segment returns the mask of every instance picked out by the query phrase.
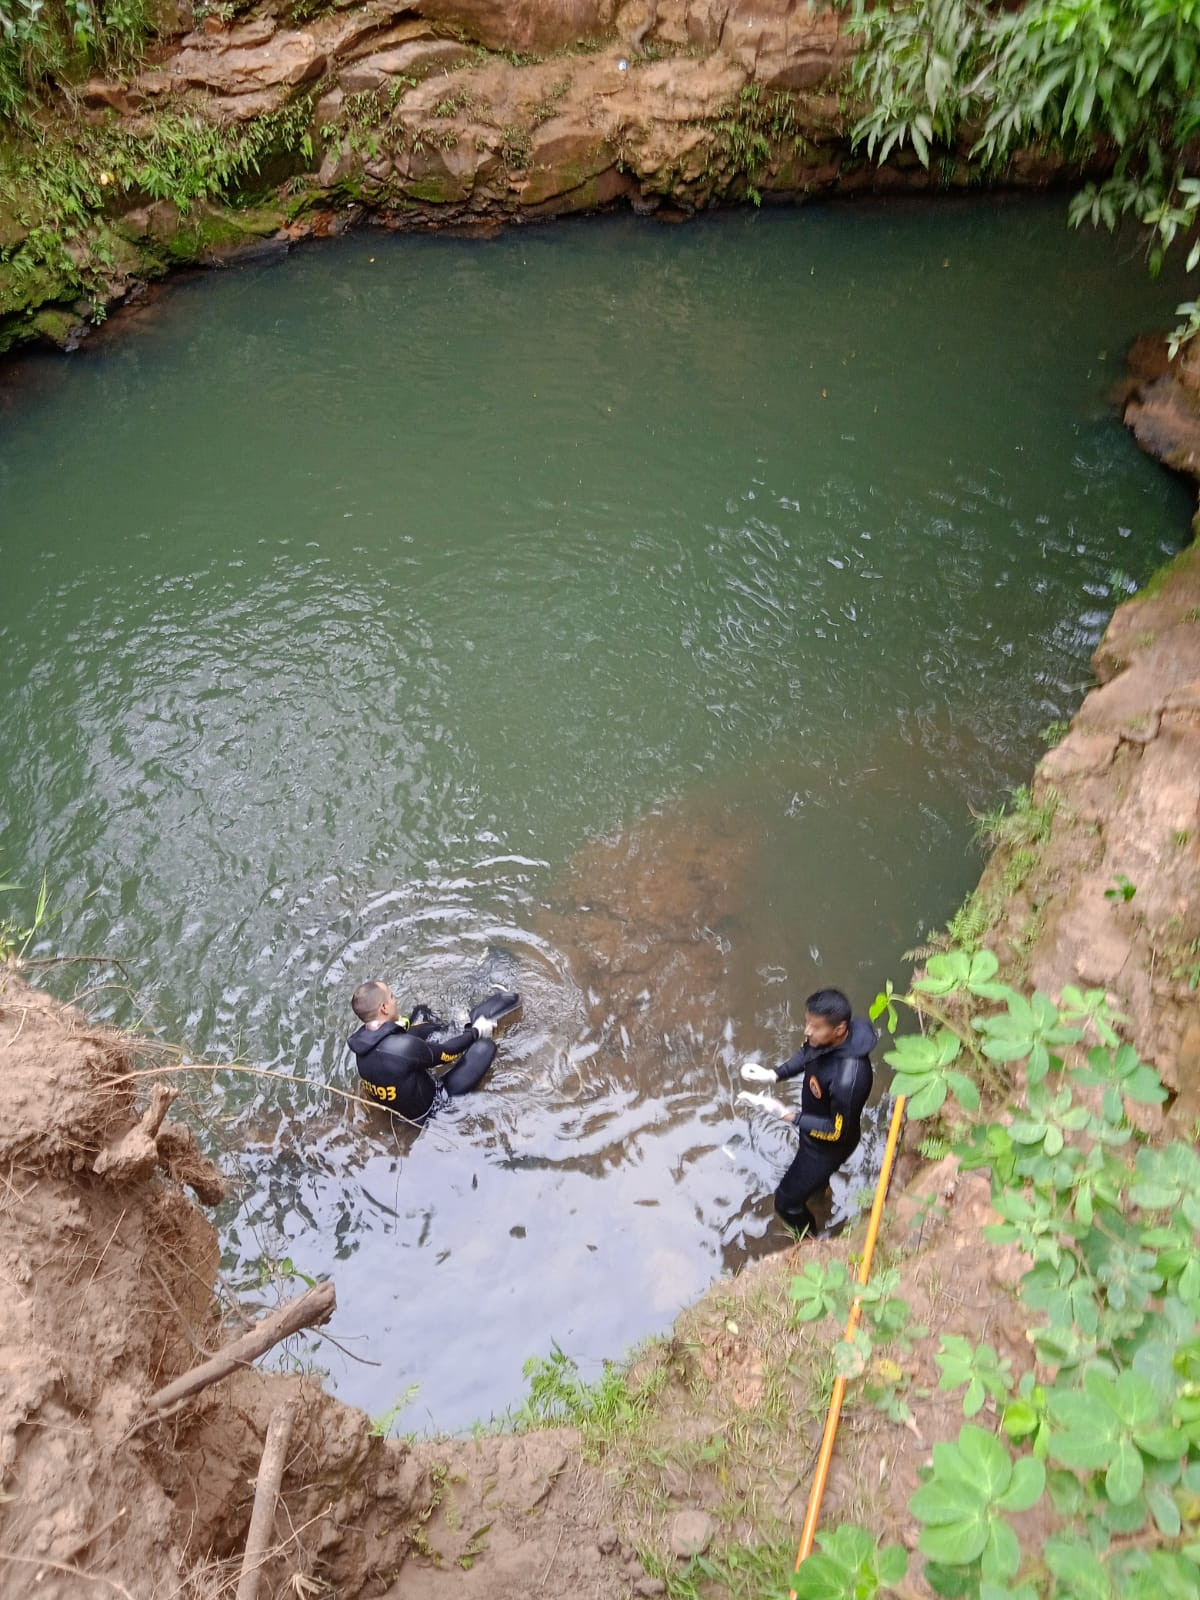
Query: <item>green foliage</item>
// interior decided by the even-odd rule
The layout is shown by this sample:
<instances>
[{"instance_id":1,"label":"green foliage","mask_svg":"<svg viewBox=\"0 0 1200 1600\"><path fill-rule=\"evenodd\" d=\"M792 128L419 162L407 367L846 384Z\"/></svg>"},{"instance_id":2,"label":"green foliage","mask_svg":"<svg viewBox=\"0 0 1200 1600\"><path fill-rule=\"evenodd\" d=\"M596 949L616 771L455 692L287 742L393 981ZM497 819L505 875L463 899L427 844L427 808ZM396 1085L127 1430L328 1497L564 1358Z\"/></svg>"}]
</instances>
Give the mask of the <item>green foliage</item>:
<instances>
[{"instance_id":1,"label":"green foliage","mask_svg":"<svg viewBox=\"0 0 1200 1600\"><path fill-rule=\"evenodd\" d=\"M0 261L18 281L52 275L87 289L100 282L112 264L111 249L99 224L108 205L117 197L126 205L142 200L169 200L184 214L197 203L224 195L252 175L272 156L297 151L311 158L308 103L298 101L277 113L248 121L233 128L220 128L189 113L161 114L136 134L115 122L64 128L58 135L0 148L0 206L25 232L24 238L0 253Z\"/></svg>"},{"instance_id":2,"label":"green foliage","mask_svg":"<svg viewBox=\"0 0 1200 1600\"><path fill-rule=\"evenodd\" d=\"M1119 900L1126 904L1135 897L1137 892L1136 887L1124 873L1117 873L1114 884L1104 891L1104 898L1115 901Z\"/></svg>"},{"instance_id":3,"label":"green foliage","mask_svg":"<svg viewBox=\"0 0 1200 1600\"><path fill-rule=\"evenodd\" d=\"M889 1545L877 1550L874 1540L860 1528L844 1526L831 1531L817 1534L818 1551L802 1564L793 1582L798 1600L870 1600L882 1590L890 1589L906 1575L908 1560L907 1552L899 1545Z\"/></svg>"},{"instance_id":4,"label":"green foliage","mask_svg":"<svg viewBox=\"0 0 1200 1600\"><path fill-rule=\"evenodd\" d=\"M1001 1062L1025 1061L1027 1079L1032 1084L1041 1083L1049 1068L1051 1048L1077 1043L1083 1037L1080 1029L1062 1024L1057 1006L1046 995L1036 992L1029 1000L1015 991L1008 994L1006 1010L1001 1014L976 1020L976 1029L984 1038L983 1053L988 1059Z\"/></svg>"},{"instance_id":5,"label":"green foliage","mask_svg":"<svg viewBox=\"0 0 1200 1600\"><path fill-rule=\"evenodd\" d=\"M528 167L532 154L532 140L530 130L518 124L506 124L501 131L499 150L506 167L511 170L524 170Z\"/></svg>"},{"instance_id":6,"label":"green foliage","mask_svg":"<svg viewBox=\"0 0 1200 1600\"><path fill-rule=\"evenodd\" d=\"M945 1390L966 1387L963 1405L964 1416L973 1417L980 1411L988 1398L1001 1399L1012 1390L1011 1361L999 1358L993 1347L985 1344L975 1347L960 1335L946 1335L941 1339L939 1352L935 1359L942 1373L938 1388Z\"/></svg>"},{"instance_id":7,"label":"green foliage","mask_svg":"<svg viewBox=\"0 0 1200 1600\"><path fill-rule=\"evenodd\" d=\"M43 874L31 921L26 923L24 917L8 916L0 917L0 963L23 957L47 917L48 899L47 881ZM8 882L0 882L0 893L20 893L20 885Z\"/></svg>"},{"instance_id":8,"label":"green foliage","mask_svg":"<svg viewBox=\"0 0 1200 1600\"><path fill-rule=\"evenodd\" d=\"M579 1429L592 1450L605 1445L616 1436L636 1429L649 1402L665 1380L665 1371L660 1368L634 1391L630 1389L627 1367L605 1362L600 1379L590 1384L581 1377L577 1363L554 1342L549 1357L533 1357L525 1363L524 1372L529 1384L529 1396L512 1418L514 1426L527 1428L568 1425Z\"/></svg>"},{"instance_id":9,"label":"green foliage","mask_svg":"<svg viewBox=\"0 0 1200 1600\"><path fill-rule=\"evenodd\" d=\"M849 25L862 41L854 75L870 106L854 133L878 161L907 145L927 168L933 153L968 135L974 157L1001 171L1016 152L1029 147L1055 150L1077 160L1103 149L1115 155L1110 176L1087 185L1069 207L1073 224L1089 221L1114 229L1122 217L1133 216L1147 236L1151 269L1157 271L1168 248L1194 231L1200 212L1200 180L1189 173L1188 148L1200 127L1200 0L1028 0L1020 7L992 6L981 0L908 0L903 6L876 6L869 0L848 0ZM1200 305L1190 301L1178 309L1182 322L1173 335L1172 353L1200 327ZM1189 272L1200 262L1199 240L1186 257Z\"/></svg>"},{"instance_id":10,"label":"green foliage","mask_svg":"<svg viewBox=\"0 0 1200 1600\"><path fill-rule=\"evenodd\" d=\"M277 1284L284 1281L301 1281L310 1288L315 1286L318 1280L298 1269L290 1256L276 1257L264 1250L256 1257L246 1262L246 1273L234 1284L234 1288L240 1291L260 1289L270 1284Z\"/></svg>"},{"instance_id":11,"label":"green foliage","mask_svg":"<svg viewBox=\"0 0 1200 1600\"><path fill-rule=\"evenodd\" d=\"M995 1222L984 1237L1016 1248L1027 1260L1014 1319L1030 1338L1038 1365L1013 1388L1010 1366L990 1346L947 1335L936 1357L943 1389L964 1389L964 1415L978 1416L989 1402L1003 1407L998 1431L966 1421L956 1440L934 1444L932 1467L911 1499L928 1586L948 1600L1037 1600L1134 1595L1144 1600L1200 1594L1200 1154L1183 1140L1153 1148L1133 1129L1128 1109L1166 1098L1157 1076L1115 1032L1120 1019L1100 991L1065 988L1058 1003L999 984L990 958L950 951L904 996L889 987L875 1003L878 1016L904 1005L938 1024L920 1058L924 1071L917 1097L964 1065L1024 1064L1024 1094L1009 1122L979 1122L957 1148L965 1168L990 1168ZM807 1266L792 1294L805 1309L834 1302L843 1286ZM1040 1550L1012 1519L1046 1501L1040 1521L1055 1528Z\"/></svg>"},{"instance_id":12,"label":"green foliage","mask_svg":"<svg viewBox=\"0 0 1200 1600\"><path fill-rule=\"evenodd\" d=\"M1048 837L1057 802L1057 793L1050 789L1040 803L1035 801L1029 787L1022 785L1012 790L1009 802L977 817L975 832L980 841L995 848L1027 849L1040 846Z\"/></svg>"},{"instance_id":13,"label":"green foliage","mask_svg":"<svg viewBox=\"0 0 1200 1600\"><path fill-rule=\"evenodd\" d=\"M820 1262L809 1260L800 1273L792 1278L789 1290L796 1320L802 1322L817 1320L828 1315L844 1317L854 1292L846 1265L840 1261Z\"/></svg>"},{"instance_id":14,"label":"green foliage","mask_svg":"<svg viewBox=\"0 0 1200 1600\"><path fill-rule=\"evenodd\" d=\"M965 1109L977 1110L980 1102L978 1088L969 1076L953 1068L962 1052L962 1042L951 1028L941 1028L934 1034L902 1035L884 1059L895 1068L892 1092L909 1098L909 1115L916 1120L930 1117L940 1111L950 1090Z\"/></svg>"},{"instance_id":15,"label":"green foliage","mask_svg":"<svg viewBox=\"0 0 1200 1600\"><path fill-rule=\"evenodd\" d=\"M414 1382L400 1395L395 1400L389 1408L377 1416L371 1418L369 1433L373 1437L385 1438L389 1436L397 1418L409 1405L418 1393L420 1385Z\"/></svg>"},{"instance_id":16,"label":"green foliage","mask_svg":"<svg viewBox=\"0 0 1200 1600\"><path fill-rule=\"evenodd\" d=\"M762 202L758 184L767 168L777 157L801 154L809 147L797 125L795 99L790 95L779 90L764 97L759 84L745 86L724 108L713 125L713 141L709 161L709 174L721 173L727 182L739 176L745 181L747 197L757 206Z\"/></svg>"},{"instance_id":17,"label":"green foliage","mask_svg":"<svg viewBox=\"0 0 1200 1600\"><path fill-rule=\"evenodd\" d=\"M968 951L977 950L1002 913L1003 905L999 895L987 896L977 890L970 893L947 924L947 934L952 944Z\"/></svg>"},{"instance_id":18,"label":"green foliage","mask_svg":"<svg viewBox=\"0 0 1200 1600\"><path fill-rule=\"evenodd\" d=\"M133 58L143 47L153 30L154 8L149 0L46 0L0 0L0 117L7 119L23 118L49 87L69 82L96 69L116 66Z\"/></svg>"},{"instance_id":19,"label":"green foliage","mask_svg":"<svg viewBox=\"0 0 1200 1600\"><path fill-rule=\"evenodd\" d=\"M877 1345L889 1346L908 1352L916 1341L927 1336L928 1329L911 1323L909 1303L895 1293L900 1277L895 1268L876 1273L865 1285L850 1277L845 1263L835 1260L824 1262L809 1261L792 1280L789 1290L797 1322L806 1322L829 1316L846 1323L853 1303L859 1301L862 1321L849 1336L832 1346L834 1375L847 1380L863 1379L862 1396L898 1422L912 1415L898 1392L905 1382L903 1371L894 1361L876 1361L870 1372Z\"/></svg>"}]
</instances>

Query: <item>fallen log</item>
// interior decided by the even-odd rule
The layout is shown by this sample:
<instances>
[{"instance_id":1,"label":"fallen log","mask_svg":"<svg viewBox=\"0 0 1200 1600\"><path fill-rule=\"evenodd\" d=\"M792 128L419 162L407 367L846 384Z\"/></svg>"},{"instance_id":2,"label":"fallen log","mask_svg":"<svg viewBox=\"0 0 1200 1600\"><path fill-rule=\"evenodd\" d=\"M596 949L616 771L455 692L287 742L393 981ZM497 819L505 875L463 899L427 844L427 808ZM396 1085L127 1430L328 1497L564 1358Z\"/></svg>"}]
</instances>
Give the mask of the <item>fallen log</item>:
<instances>
[{"instance_id":1,"label":"fallen log","mask_svg":"<svg viewBox=\"0 0 1200 1600\"><path fill-rule=\"evenodd\" d=\"M154 1393L147 1402L148 1410L161 1411L218 1381L238 1369L249 1365L259 1356L283 1339L304 1328L324 1323L331 1317L337 1303L333 1282L324 1282L314 1286L301 1295L271 1313L212 1357Z\"/></svg>"},{"instance_id":2,"label":"fallen log","mask_svg":"<svg viewBox=\"0 0 1200 1600\"><path fill-rule=\"evenodd\" d=\"M270 1417L257 1479L251 1517L235 1600L257 1600L260 1574L270 1551L277 1498L286 1461L287 1451L299 1401L294 1397L276 1408Z\"/></svg>"}]
</instances>

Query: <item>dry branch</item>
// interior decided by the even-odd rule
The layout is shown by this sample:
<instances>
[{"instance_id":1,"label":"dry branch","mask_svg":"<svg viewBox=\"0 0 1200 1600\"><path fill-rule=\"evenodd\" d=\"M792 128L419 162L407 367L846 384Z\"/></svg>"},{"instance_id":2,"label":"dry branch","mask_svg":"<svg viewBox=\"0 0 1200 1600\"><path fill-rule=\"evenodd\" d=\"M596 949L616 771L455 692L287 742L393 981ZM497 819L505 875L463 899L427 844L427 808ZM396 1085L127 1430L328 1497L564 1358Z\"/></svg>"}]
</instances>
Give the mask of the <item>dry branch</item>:
<instances>
[{"instance_id":1,"label":"dry branch","mask_svg":"<svg viewBox=\"0 0 1200 1600\"><path fill-rule=\"evenodd\" d=\"M235 1600L257 1600L260 1574L269 1555L278 1493L284 1469L289 1441L299 1401L294 1397L276 1408L270 1417L257 1479L250 1523Z\"/></svg>"},{"instance_id":2,"label":"dry branch","mask_svg":"<svg viewBox=\"0 0 1200 1600\"><path fill-rule=\"evenodd\" d=\"M335 1287L330 1281L316 1285L261 1320L211 1358L153 1394L147 1402L149 1410L162 1410L208 1386L250 1363L281 1340L304 1328L324 1323L332 1315L336 1304Z\"/></svg>"}]
</instances>

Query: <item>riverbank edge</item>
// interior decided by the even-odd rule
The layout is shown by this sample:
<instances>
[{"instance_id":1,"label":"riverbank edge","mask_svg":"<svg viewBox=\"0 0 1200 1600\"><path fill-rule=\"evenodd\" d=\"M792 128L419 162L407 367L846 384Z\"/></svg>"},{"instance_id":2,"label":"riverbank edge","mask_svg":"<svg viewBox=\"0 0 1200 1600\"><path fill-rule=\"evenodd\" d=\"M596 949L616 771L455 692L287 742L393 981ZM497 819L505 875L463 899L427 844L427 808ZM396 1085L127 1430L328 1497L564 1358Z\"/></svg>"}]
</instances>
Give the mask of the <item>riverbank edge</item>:
<instances>
[{"instance_id":1,"label":"riverbank edge","mask_svg":"<svg viewBox=\"0 0 1200 1600\"><path fill-rule=\"evenodd\" d=\"M216 267L285 253L303 240L341 235L350 228L489 230L622 207L672 223L719 205L786 203L858 194L962 192L979 185L1036 189L1073 176L1059 158L1030 150L1001 172L986 174L963 150L924 169L910 151L876 167L850 145L858 109L848 88L853 49L835 12L812 10L780 24L744 0L717 7L680 0L581 3L570 20L557 7L438 4L435 0L375 0L329 7L314 17L296 0L286 7L182 5L145 60L121 74L87 81L36 115L37 140L14 124L0 138L0 354L36 342L74 351L108 318L144 302L149 286L181 268Z\"/></svg>"},{"instance_id":2,"label":"riverbank edge","mask_svg":"<svg viewBox=\"0 0 1200 1600\"><path fill-rule=\"evenodd\" d=\"M634 1366L627 1390L646 1404L582 1427L488 1434L472 1440L385 1442L368 1417L323 1392L318 1379L240 1371L172 1417L148 1422L146 1396L223 1338L214 1232L182 1190L207 1180L168 1121L127 1164L96 1164L137 1126L145 1085L171 1070L140 1041L111 1034L0 972L3 1206L12 1223L0 1247L0 1275L16 1288L1 1336L12 1381L0 1402L0 1593L36 1574L39 1594L66 1599L97 1578L155 1596L213 1597L237 1578L268 1419L285 1396L301 1401L283 1489L286 1512L265 1578L272 1593L392 1594L414 1600L487 1593L491 1600L523 1600L530 1590L607 1596L685 1594L697 1549L724 1575L708 1592L738 1593L786 1572L828 1392L830 1329L796 1330L788 1317L787 1284L804 1259L852 1260L862 1230L781 1253L713 1286ZM1131 1019L1129 1033L1174 1091L1166 1125L1193 1132L1200 1117L1200 1024L1192 1016L1200 966L1200 749L1200 547L1193 543L1115 614L1095 655L1097 683L1016 804L960 925L972 942L996 950L1010 979L1054 993L1066 982L1107 987ZM915 1317L936 1332L988 1337L1021 1368L1021 1338L1005 1328L1019 1262L1009 1253L980 1249L979 1230L990 1217L987 1179L910 1153L886 1223L880 1265L896 1265ZM823 1526L854 1519L912 1546L906 1500L931 1443L956 1431L961 1405L938 1398L935 1374L916 1357L907 1376L911 1420L852 1405L844 1423ZM1173 468L1199 477L1200 366L1190 357L1168 369L1160 351L1142 349L1126 416L1142 444ZM246 236L279 250L298 238L362 221L372 210L356 199L330 208L339 178L280 230L277 212L237 213L238 237L222 235L222 209L177 218L218 262ZM144 242L156 261L175 219L150 207ZM470 227L557 213L552 210L477 212L459 201ZM50 300L64 344L78 325L79 305ZM133 297L149 274L113 279L114 304ZM395 226L431 226L421 200ZM659 198L659 215L684 214L678 193ZM733 199L748 175L743 163L719 199ZM167 252L161 270L205 257Z\"/></svg>"},{"instance_id":3,"label":"riverbank edge","mask_svg":"<svg viewBox=\"0 0 1200 1600\"><path fill-rule=\"evenodd\" d=\"M0 1564L41 1574L39 1593L67 1598L82 1574L119 1586L142 1574L148 1596L216 1597L239 1568L267 1422L285 1396L300 1400L283 1497L292 1534L280 1524L268 1571L270 1593L362 1595L525 1597L531 1586L607 1596L683 1594L708 1572L708 1594L753 1595L785 1570L823 1420L835 1328L792 1323L789 1279L811 1258L853 1262L863 1231L801 1245L719 1280L594 1403L574 1395L569 1368L556 1374L580 1427L490 1429L473 1439L385 1441L387 1393L375 1422L322 1390L317 1372L298 1378L244 1369L160 1421L146 1415L147 1395L225 1339L247 1311L216 1300L217 1236L183 1188L214 1204L221 1182L170 1118L146 1139L143 1107L150 1084L178 1084L177 1066L144 1040L115 1034L29 987L13 967L0 974L0 1158L9 1228L0 1238L0 1275L15 1287L2 1336L12 1381L0 1402ZM1043 758L963 913L969 943L995 950L1011 980L1055 994L1064 983L1106 987L1130 1019L1126 1031L1175 1092L1146 1129L1192 1136L1200 1122L1200 814L1200 544L1193 542L1115 613L1094 658L1097 679L1063 739ZM1021 1372L1029 1356L1011 1301L1023 1265L1013 1252L980 1248L980 1230L991 1217L988 1178L918 1154L910 1137L881 1238L878 1267L898 1269L899 1289L931 1336L896 1367L904 1407L852 1401L842 1427L823 1526L852 1519L911 1546L917 1534L906 1505L932 1441L957 1433L960 1399L940 1394L929 1354L940 1333L987 1339Z\"/></svg>"}]
</instances>

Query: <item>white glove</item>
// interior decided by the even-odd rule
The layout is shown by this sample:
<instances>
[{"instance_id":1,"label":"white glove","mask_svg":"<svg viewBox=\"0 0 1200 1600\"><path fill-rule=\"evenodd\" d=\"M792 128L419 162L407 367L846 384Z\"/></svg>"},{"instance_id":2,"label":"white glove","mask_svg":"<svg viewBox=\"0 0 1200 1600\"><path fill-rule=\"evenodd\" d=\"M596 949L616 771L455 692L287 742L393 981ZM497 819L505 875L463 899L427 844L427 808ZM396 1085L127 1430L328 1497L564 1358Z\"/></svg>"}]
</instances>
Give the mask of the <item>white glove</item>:
<instances>
[{"instance_id":1,"label":"white glove","mask_svg":"<svg viewBox=\"0 0 1200 1600\"><path fill-rule=\"evenodd\" d=\"M774 1069L767 1068L760 1063L752 1060L743 1064L739 1072L744 1081L771 1083L778 1081L777 1074Z\"/></svg>"},{"instance_id":2,"label":"white glove","mask_svg":"<svg viewBox=\"0 0 1200 1600\"><path fill-rule=\"evenodd\" d=\"M757 1093L746 1090L741 1090L736 1097L736 1103L741 1103L756 1106L780 1116L786 1115L788 1109L785 1104L773 1096L766 1093Z\"/></svg>"},{"instance_id":3,"label":"white glove","mask_svg":"<svg viewBox=\"0 0 1200 1600\"><path fill-rule=\"evenodd\" d=\"M496 1025L494 1019L484 1016L479 1016L472 1025L480 1038L491 1039Z\"/></svg>"}]
</instances>

